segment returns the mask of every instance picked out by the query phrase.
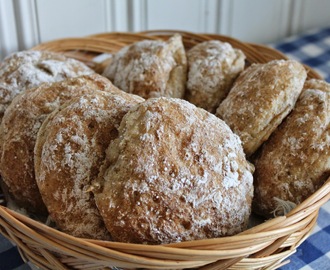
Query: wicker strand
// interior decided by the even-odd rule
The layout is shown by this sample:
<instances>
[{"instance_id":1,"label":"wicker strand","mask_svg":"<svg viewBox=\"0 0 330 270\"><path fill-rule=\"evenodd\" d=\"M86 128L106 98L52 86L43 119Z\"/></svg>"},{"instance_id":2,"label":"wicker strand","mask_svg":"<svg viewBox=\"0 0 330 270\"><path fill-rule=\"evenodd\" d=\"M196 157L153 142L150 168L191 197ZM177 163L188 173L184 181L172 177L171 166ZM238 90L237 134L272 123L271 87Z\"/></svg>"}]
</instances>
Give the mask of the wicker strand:
<instances>
[{"instance_id":1,"label":"wicker strand","mask_svg":"<svg viewBox=\"0 0 330 270\"><path fill-rule=\"evenodd\" d=\"M235 257L237 258L223 260L212 263L200 268L200 270L223 270L227 269L232 266L239 263L244 257L244 256L240 257Z\"/></svg>"},{"instance_id":2,"label":"wicker strand","mask_svg":"<svg viewBox=\"0 0 330 270\"><path fill-rule=\"evenodd\" d=\"M75 51L79 50L88 52L101 53L112 53L117 51L121 49L125 44L117 41L104 39L100 38L72 38L68 39L62 39L43 43L32 48L34 50L48 50L56 52L71 51L69 50Z\"/></svg>"}]
</instances>

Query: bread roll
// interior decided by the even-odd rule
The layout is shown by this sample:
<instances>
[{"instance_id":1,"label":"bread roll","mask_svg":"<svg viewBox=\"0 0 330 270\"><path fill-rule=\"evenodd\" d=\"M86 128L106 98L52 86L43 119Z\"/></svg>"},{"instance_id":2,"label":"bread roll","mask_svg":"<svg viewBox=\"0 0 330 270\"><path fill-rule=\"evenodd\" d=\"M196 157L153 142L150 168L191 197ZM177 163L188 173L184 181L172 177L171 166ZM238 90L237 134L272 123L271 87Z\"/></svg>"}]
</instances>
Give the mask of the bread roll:
<instances>
[{"instance_id":1,"label":"bread roll","mask_svg":"<svg viewBox=\"0 0 330 270\"><path fill-rule=\"evenodd\" d=\"M241 50L235 49L228 43L215 40L202 42L195 46L187 52L188 66L188 79L187 84L186 99L197 106L205 109L210 112L214 113L220 103L226 96L234 80L244 68L245 64L245 55Z\"/></svg>"},{"instance_id":2,"label":"bread roll","mask_svg":"<svg viewBox=\"0 0 330 270\"><path fill-rule=\"evenodd\" d=\"M217 110L216 115L223 119L241 139L247 156L252 155L259 147L266 140L293 108L296 101L303 87L307 75L303 66L295 60L274 60L265 64L254 64L241 73L235 82L233 87L228 95L220 105Z\"/></svg>"},{"instance_id":3,"label":"bread roll","mask_svg":"<svg viewBox=\"0 0 330 270\"><path fill-rule=\"evenodd\" d=\"M264 145L261 152L256 161L254 210L258 213L267 216L274 214L284 214L278 206L278 199L298 204L313 194L325 181L330 175L330 134L329 130L330 114L330 85L322 80L314 80L307 81L294 109Z\"/></svg>"},{"instance_id":4,"label":"bread roll","mask_svg":"<svg viewBox=\"0 0 330 270\"><path fill-rule=\"evenodd\" d=\"M46 116L72 98L88 93L93 93L97 90L101 90L111 92L122 92L113 86L109 80L96 74L67 79L61 82L46 83L36 88L29 89L16 96L4 114L3 120L0 126L0 169L3 180L9 189L10 193L19 206L27 209L31 212L42 214L46 214L46 208L41 197L35 180L33 152L38 131Z\"/></svg>"},{"instance_id":5,"label":"bread roll","mask_svg":"<svg viewBox=\"0 0 330 270\"><path fill-rule=\"evenodd\" d=\"M121 49L116 55L104 72L103 75L107 77L118 87L124 91L138 95L144 98L157 97L165 96L170 97L182 98L184 94L185 89L187 66L187 62L185 52L182 41L181 36L177 34L172 37L167 41L145 40L132 44Z\"/></svg>"},{"instance_id":6,"label":"bread roll","mask_svg":"<svg viewBox=\"0 0 330 270\"><path fill-rule=\"evenodd\" d=\"M157 244L216 237L235 234L246 228L253 192L252 168L246 160L239 138L230 129L225 123L213 115L181 99L165 98L154 98L141 103L125 115L119 128L119 137L111 142L107 150L106 160L94 185L95 200L106 225L114 240L125 242Z\"/></svg>"},{"instance_id":7,"label":"bread roll","mask_svg":"<svg viewBox=\"0 0 330 270\"><path fill-rule=\"evenodd\" d=\"M93 196L89 189L91 181L97 176L105 155L105 149L118 134L118 128L122 118L129 108L140 102L142 98L122 92L118 94L95 90L94 93L81 96L70 102L48 116L39 130L35 148L35 165L36 179L40 192L49 212L59 229L69 234L79 237L102 239L110 238L97 209Z\"/></svg>"},{"instance_id":8,"label":"bread roll","mask_svg":"<svg viewBox=\"0 0 330 270\"><path fill-rule=\"evenodd\" d=\"M70 77L75 77L94 73L94 71L89 68L83 63L73 59L68 58L63 55L54 52L38 51L22 51L13 54L4 59L4 60L0 65L0 121L6 109L16 95L29 88L35 87L45 82L54 82L64 80Z\"/></svg>"}]
</instances>

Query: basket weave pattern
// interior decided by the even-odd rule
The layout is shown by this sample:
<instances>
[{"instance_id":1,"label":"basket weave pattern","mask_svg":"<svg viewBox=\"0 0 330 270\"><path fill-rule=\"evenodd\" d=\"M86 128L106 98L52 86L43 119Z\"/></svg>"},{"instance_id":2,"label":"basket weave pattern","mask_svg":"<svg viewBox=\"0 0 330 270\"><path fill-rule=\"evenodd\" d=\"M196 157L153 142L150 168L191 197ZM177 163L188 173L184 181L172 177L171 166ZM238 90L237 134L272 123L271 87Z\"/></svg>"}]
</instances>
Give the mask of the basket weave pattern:
<instances>
[{"instance_id":1,"label":"basket weave pattern","mask_svg":"<svg viewBox=\"0 0 330 270\"><path fill-rule=\"evenodd\" d=\"M15 212L3 206L0 206L0 232L6 237L16 243L23 259L29 261L43 269L109 269L113 266L132 269L176 269L195 268L207 270L234 269L275 269L286 263L286 258L295 252L296 248L307 238L315 225L319 209L322 205L330 199L330 179L323 186L310 197L286 215L274 218L234 236L153 246L75 238ZM57 40L38 45L34 49L61 52L69 56L85 62L97 71L102 71L106 63L93 63L93 58L99 54L116 52L125 45L146 39L167 39L175 32L171 31L149 31L138 33L104 33L83 38L74 38ZM244 43L229 37L217 35L195 34L186 32L174 31L181 34L186 49L206 40L218 40L228 42L234 47L241 49L246 55L248 64L255 63L264 63L276 59L287 59L284 55L277 51L260 45ZM320 78L318 74L307 66L308 78Z\"/></svg>"}]
</instances>

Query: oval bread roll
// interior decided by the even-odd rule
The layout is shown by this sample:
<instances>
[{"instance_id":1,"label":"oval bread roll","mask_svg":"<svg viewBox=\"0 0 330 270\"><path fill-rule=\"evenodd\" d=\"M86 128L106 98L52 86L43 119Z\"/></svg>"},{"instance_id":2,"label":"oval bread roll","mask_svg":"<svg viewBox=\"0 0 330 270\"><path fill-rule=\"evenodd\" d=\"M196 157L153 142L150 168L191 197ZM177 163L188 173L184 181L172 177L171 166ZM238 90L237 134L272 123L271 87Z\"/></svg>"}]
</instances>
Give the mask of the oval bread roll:
<instances>
[{"instance_id":1,"label":"oval bread roll","mask_svg":"<svg viewBox=\"0 0 330 270\"><path fill-rule=\"evenodd\" d=\"M306 71L302 65L296 61L292 60L274 60L265 64L254 64L241 73L235 82L233 87L227 96L216 111L216 115L225 121L237 135L241 138L246 155L251 156L259 147L262 143L268 139L271 134L293 108L300 94L307 75Z\"/></svg>"},{"instance_id":2,"label":"oval bread roll","mask_svg":"<svg viewBox=\"0 0 330 270\"><path fill-rule=\"evenodd\" d=\"M29 89L16 96L13 101L8 107L4 115L3 120L0 126L0 168L2 177L4 182L9 188L9 192L18 205L34 213L45 214L47 211L41 197L35 180L34 165L34 149L38 131L45 118L52 112L71 99L86 93L93 93L97 90L101 90L111 92L122 92L112 85L108 79L96 74L67 79L64 81L52 83L45 83L36 88Z\"/></svg>"},{"instance_id":3,"label":"oval bread roll","mask_svg":"<svg viewBox=\"0 0 330 270\"><path fill-rule=\"evenodd\" d=\"M195 46L187 52L188 66L188 79L187 84L186 99L197 106L205 109L213 114L221 102L226 96L234 80L244 68L245 64L245 55L241 50L235 49L228 43L215 40L202 42Z\"/></svg>"},{"instance_id":4,"label":"oval bread roll","mask_svg":"<svg viewBox=\"0 0 330 270\"><path fill-rule=\"evenodd\" d=\"M83 63L73 59L65 57L66 56L57 53L44 51L21 51L8 56L0 64L0 121L6 109L16 95L29 88L35 87L45 82L53 82L65 80L66 78L75 77L83 75L93 74L95 72L92 70Z\"/></svg>"},{"instance_id":5,"label":"oval bread roll","mask_svg":"<svg viewBox=\"0 0 330 270\"><path fill-rule=\"evenodd\" d=\"M330 116L330 85L324 81L312 79L306 82L304 89L299 98L294 109L264 145L260 154L255 163L256 168L255 175L255 196L253 205L255 212L269 217L276 209L278 199L299 204L305 199L314 193L325 181L330 175L330 134L329 130ZM284 214L280 212L275 214Z\"/></svg>"},{"instance_id":6,"label":"oval bread roll","mask_svg":"<svg viewBox=\"0 0 330 270\"><path fill-rule=\"evenodd\" d=\"M239 139L222 120L182 99L164 98L154 98L141 103L125 115L119 129L119 137L111 142L107 150L106 160L95 183L95 200L106 225L115 241L156 244L216 237L235 234L245 229L248 221L253 191L252 168L246 159Z\"/></svg>"},{"instance_id":7,"label":"oval bread roll","mask_svg":"<svg viewBox=\"0 0 330 270\"><path fill-rule=\"evenodd\" d=\"M126 92L135 94L145 98L166 96L164 97L171 97L182 98L184 94L185 89L187 66L187 62L181 36L177 34L172 37L167 41L148 40L144 40L125 47L119 51L104 72L103 75L110 79L117 87Z\"/></svg>"},{"instance_id":8,"label":"oval bread roll","mask_svg":"<svg viewBox=\"0 0 330 270\"><path fill-rule=\"evenodd\" d=\"M48 116L39 130L35 148L35 165L36 179L40 192L52 219L61 230L69 234L79 237L102 239L109 239L109 235L96 207L93 196L89 189L91 182L97 176L105 155L105 151L110 142L118 136L118 128L122 118L131 107L144 99L137 96L131 95L121 91L121 94L95 90L93 94L87 94L73 100Z\"/></svg>"}]
</instances>

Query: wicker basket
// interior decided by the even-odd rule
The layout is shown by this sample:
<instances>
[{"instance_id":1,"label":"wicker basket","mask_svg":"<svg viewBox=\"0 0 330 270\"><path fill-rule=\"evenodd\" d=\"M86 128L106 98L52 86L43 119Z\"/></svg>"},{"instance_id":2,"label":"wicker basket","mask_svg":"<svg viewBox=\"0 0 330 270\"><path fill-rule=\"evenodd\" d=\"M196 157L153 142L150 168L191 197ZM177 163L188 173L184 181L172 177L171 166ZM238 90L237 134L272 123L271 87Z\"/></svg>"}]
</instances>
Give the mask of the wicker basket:
<instances>
[{"instance_id":1,"label":"wicker basket","mask_svg":"<svg viewBox=\"0 0 330 270\"><path fill-rule=\"evenodd\" d=\"M43 269L110 269L114 266L122 268L137 269L183 269L188 268L209 269L275 269L288 262L287 257L295 252L296 248L307 238L315 225L319 209L322 205L330 199L330 178L323 186L310 197L286 215L274 218L234 236L154 246L102 241L76 238L51 228L0 205L0 232L6 237L16 243L23 259L30 262ZM38 45L32 49L57 51L85 62L96 70L101 71L104 67L104 63L94 63L93 58L102 53L113 53L128 44L145 39L167 39L174 31L149 31L140 33L105 33L82 38L74 38L57 40ZM247 57L248 64L255 63L264 63L274 59L286 59L284 55L273 49L260 45L244 43L229 37L217 35L196 34L185 32L175 31L182 34L185 47L188 49L200 42L213 39L229 42L235 47L241 49ZM320 78L316 72L307 67L308 71L308 78Z\"/></svg>"}]
</instances>

